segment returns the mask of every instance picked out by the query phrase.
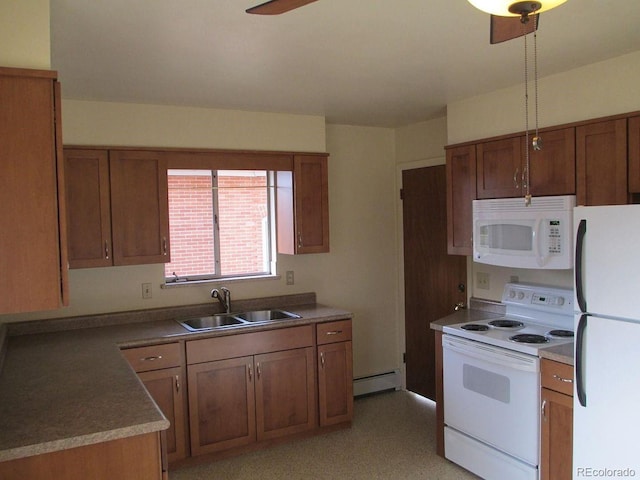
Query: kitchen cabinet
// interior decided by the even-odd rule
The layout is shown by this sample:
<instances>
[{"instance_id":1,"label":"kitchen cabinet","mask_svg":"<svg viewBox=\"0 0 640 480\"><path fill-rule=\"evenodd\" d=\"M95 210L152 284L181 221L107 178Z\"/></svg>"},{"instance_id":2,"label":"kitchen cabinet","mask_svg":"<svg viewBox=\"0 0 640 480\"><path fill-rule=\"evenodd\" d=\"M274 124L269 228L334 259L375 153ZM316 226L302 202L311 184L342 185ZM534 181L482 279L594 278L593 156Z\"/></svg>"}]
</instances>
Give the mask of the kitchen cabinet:
<instances>
[{"instance_id":1,"label":"kitchen cabinet","mask_svg":"<svg viewBox=\"0 0 640 480\"><path fill-rule=\"evenodd\" d=\"M51 480L76 480L80 479L103 480L117 479L122 480L164 480L162 468L159 433L148 433L99 443L21 458L0 463L0 477L4 480Z\"/></svg>"},{"instance_id":2,"label":"kitchen cabinet","mask_svg":"<svg viewBox=\"0 0 640 480\"><path fill-rule=\"evenodd\" d=\"M573 370L572 366L542 358L541 363L541 400L542 404L541 427L541 449L540 476L541 480L570 480L572 475L573 425Z\"/></svg>"},{"instance_id":3,"label":"kitchen cabinet","mask_svg":"<svg viewBox=\"0 0 640 480\"><path fill-rule=\"evenodd\" d=\"M328 162L327 155L307 155L295 154L293 160L293 171L278 171L276 176L278 253L287 254L324 253L329 251L329 216L328 193Z\"/></svg>"},{"instance_id":4,"label":"kitchen cabinet","mask_svg":"<svg viewBox=\"0 0 640 480\"><path fill-rule=\"evenodd\" d=\"M316 378L314 364L314 339L312 325L303 326L187 341L188 387L191 445L192 455L216 452L311 430L317 426Z\"/></svg>"},{"instance_id":5,"label":"kitchen cabinet","mask_svg":"<svg viewBox=\"0 0 640 480\"><path fill-rule=\"evenodd\" d=\"M342 320L333 322L317 324L317 338L319 418L320 427L353 421L353 379L352 356L352 335L351 320Z\"/></svg>"},{"instance_id":6,"label":"kitchen cabinet","mask_svg":"<svg viewBox=\"0 0 640 480\"><path fill-rule=\"evenodd\" d=\"M636 194L640 193L640 116L635 116L628 119L628 173L629 177L628 182L628 188L630 193Z\"/></svg>"},{"instance_id":7,"label":"kitchen cabinet","mask_svg":"<svg viewBox=\"0 0 640 480\"><path fill-rule=\"evenodd\" d=\"M577 196L576 201L577 205L605 205L626 204L628 200L627 159L627 120L623 118L599 121L576 127L576 162Z\"/></svg>"},{"instance_id":8,"label":"kitchen cabinet","mask_svg":"<svg viewBox=\"0 0 640 480\"><path fill-rule=\"evenodd\" d=\"M186 398L184 376L181 358L181 348L179 343L173 343L125 349L123 353L140 378L149 393L169 422L170 426L165 435L165 447L169 462L180 460L187 456L186 418L185 402Z\"/></svg>"},{"instance_id":9,"label":"kitchen cabinet","mask_svg":"<svg viewBox=\"0 0 640 480\"><path fill-rule=\"evenodd\" d=\"M13 313L56 309L68 304L68 275L61 133L60 91L56 72L0 67L0 163L2 182L0 193L0 222L3 226L0 242L0 270L2 274L0 278L0 313Z\"/></svg>"},{"instance_id":10,"label":"kitchen cabinet","mask_svg":"<svg viewBox=\"0 0 640 480\"><path fill-rule=\"evenodd\" d=\"M478 198L498 198L523 196L526 192L527 171L526 162L526 152L529 151L529 190L532 195L539 196L574 194L576 190L575 179L575 127L541 130L540 135L543 141L543 148L537 151L532 148L530 135L528 145L524 135L510 138L480 143L476 146L478 153L477 179Z\"/></svg>"},{"instance_id":11,"label":"kitchen cabinet","mask_svg":"<svg viewBox=\"0 0 640 480\"><path fill-rule=\"evenodd\" d=\"M452 255L472 255L472 202L476 197L476 145L468 145L459 147L449 148L446 151L447 206L447 252Z\"/></svg>"},{"instance_id":12,"label":"kitchen cabinet","mask_svg":"<svg viewBox=\"0 0 640 480\"><path fill-rule=\"evenodd\" d=\"M170 262L169 246L168 189L165 158L156 152L146 151L65 148L64 154L66 167L65 180L69 205L67 222L70 247L70 264L72 268L78 268Z\"/></svg>"}]
</instances>

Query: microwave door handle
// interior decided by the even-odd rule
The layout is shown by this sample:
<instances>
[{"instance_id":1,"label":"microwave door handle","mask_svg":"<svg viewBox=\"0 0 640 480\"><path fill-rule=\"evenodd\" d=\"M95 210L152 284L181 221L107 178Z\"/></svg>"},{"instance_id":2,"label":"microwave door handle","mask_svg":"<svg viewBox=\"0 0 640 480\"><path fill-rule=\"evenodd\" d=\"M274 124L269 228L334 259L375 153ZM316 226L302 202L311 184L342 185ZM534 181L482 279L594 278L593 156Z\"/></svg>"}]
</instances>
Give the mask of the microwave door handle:
<instances>
[{"instance_id":1,"label":"microwave door handle","mask_svg":"<svg viewBox=\"0 0 640 480\"><path fill-rule=\"evenodd\" d=\"M533 243L534 255L539 266L542 267L546 260L546 256L541 255L541 236L542 238L541 231L541 227L543 220L539 218L536 222L533 232Z\"/></svg>"}]
</instances>

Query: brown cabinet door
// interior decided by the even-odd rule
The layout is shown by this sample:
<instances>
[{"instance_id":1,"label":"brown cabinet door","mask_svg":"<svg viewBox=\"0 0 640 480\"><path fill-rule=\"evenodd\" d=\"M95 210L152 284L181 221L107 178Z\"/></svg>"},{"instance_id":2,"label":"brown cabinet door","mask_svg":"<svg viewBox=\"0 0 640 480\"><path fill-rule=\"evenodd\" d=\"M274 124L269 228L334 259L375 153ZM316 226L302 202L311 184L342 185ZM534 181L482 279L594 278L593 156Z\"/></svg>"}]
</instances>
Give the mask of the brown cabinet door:
<instances>
[{"instance_id":1,"label":"brown cabinet door","mask_svg":"<svg viewBox=\"0 0 640 480\"><path fill-rule=\"evenodd\" d=\"M640 117L633 117L628 120L628 152L629 192L632 193L640 193Z\"/></svg>"},{"instance_id":2,"label":"brown cabinet door","mask_svg":"<svg viewBox=\"0 0 640 480\"><path fill-rule=\"evenodd\" d=\"M303 348L259 355L255 355L256 385L255 383L257 437L259 441L280 437L313 429L317 424L316 391L315 387L314 358L314 347Z\"/></svg>"},{"instance_id":3,"label":"brown cabinet door","mask_svg":"<svg viewBox=\"0 0 640 480\"><path fill-rule=\"evenodd\" d=\"M453 255L463 255L468 256L472 255L472 201L476 199L476 145L447 149L446 171L447 183L447 253Z\"/></svg>"},{"instance_id":4,"label":"brown cabinet door","mask_svg":"<svg viewBox=\"0 0 640 480\"><path fill-rule=\"evenodd\" d=\"M256 415L254 386L255 374L253 357L242 357L231 359L205 363L188 366L188 372L191 451L193 456L218 451L253 443L256 439Z\"/></svg>"},{"instance_id":5,"label":"brown cabinet door","mask_svg":"<svg viewBox=\"0 0 640 480\"><path fill-rule=\"evenodd\" d=\"M534 150L531 145L524 145L525 141L522 136L523 148L523 153L525 148L529 148L529 178L531 194L537 196L560 195L575 195L575 128L571 127L563 129L542 132L543 148L538 151Z\"/></svg>"},{"instance_id":6,"label":"brown cabinet door","mask_svg":"<svg viewBox=\"0 0 640 480\"><path fill-rule=\"evenodd\" d=\"M166 445L169 463L186 457L185 414L183 395L184 384L181 367L139 373L140 378L148 391L171 425L166 432Z\"/></svg>"},{"instance_id":7,"label":"brown cabinet door","mask_svg":"<svg viewBox=\"0 0 640 480\"><path fill-rule=\"evenodd\" d=\"M541 397L543 408L543 414L541 420L541 455L540 476L541 480L572 480L573 410L573 397L544 388L543 387Z\"/></svg>"},{"instance_id":8,"label":"brown cabinet door","mask_svg":"<svg viewBox=\"0 0 640 480\"><path fill-rule=\"evenodd\" d=\"M618 119L599 122L576 127L576 173L577 179L576 192L578 205L604 205L623 204L627 203L627 119Z\"/></svg>"},{"instance_id":9,"label":"brown cabinet door","mask_svg":"<svg viewBox=\"0 0 640 480\"><path fill-rule=\"evenodd\" d=\"M319 397L319 421L321 427L351 421L353 417L353 383L352 360L352 341L318 345L318 375Z\"/></svg>"},{"instance_id":10,"label":"brown cabinet door","mask_svg":"<svg viewBox=\"0 0 640 480\"><path fill-rule=\"evenodd\" d=\"M480 143L476 145L477 161L477 198L481 199L490 198L516 197L522 195L523 178L521 144L520 136L507 139Z\"/></svg>"},{"instance_id":11,"label":"brown cabinet door","mask_svg":"<svg viewBox=\"0 0 640 480\"><path fill-rule=\"evenodd\" d=\"M63 306L67 283L66 234L64 204L63 164L60 145L58 89L54 73L18 69L0 68L0 206L0 223L2 227L0 238L0 314L55 309Z\"/></svg>"},{"instance_id":12,"label":"brown cabinet door","mask_svg":"<svg viewBox=\"0 0 640 480\"><path fill-rule=\"evenodd\" d=\"M329 252L329 218L328 195L328 167L327 156L317 155L295 155L293 165L293 172L283 171L277 173L277 224L278 252L285 254L297 254Z\"/></svg>"},{"instance_id":13,"label":"brown cabinet door","mask_svg":"<svg viewBox=\"0 0 640 480\"><path fill-rule=\"evenodd\" d=\"M170 261L169 249L168 190L166 160L157 152L133 151L110 151L111 206L114 265L126 265L156 263L162 263Z\"/></svg>"},{"instance_id":14,"label":"brown cabinet door","mask_svg":"<svg viewBox=\"0 0 640 480\"><path fill-rule=\"evenodd\" d=\"M111 232L111 219L108 151L101 150L64 149L65 173L65 188L67 208L67 222L69 257L69 264L71 268L78 268L112 266L113 262Z\"/></svg>"}]
</instances>

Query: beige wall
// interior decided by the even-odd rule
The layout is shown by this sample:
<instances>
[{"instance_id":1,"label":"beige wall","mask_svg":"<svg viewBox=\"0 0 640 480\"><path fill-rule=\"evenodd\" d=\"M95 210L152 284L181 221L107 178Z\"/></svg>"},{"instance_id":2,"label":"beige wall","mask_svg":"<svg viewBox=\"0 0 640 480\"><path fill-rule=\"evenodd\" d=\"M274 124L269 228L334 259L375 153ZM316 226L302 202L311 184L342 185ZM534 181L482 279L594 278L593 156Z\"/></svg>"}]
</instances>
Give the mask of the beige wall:
<instances>
[{"instance_id":1,"label":"beige wall","mask_svg":"<svg viewBox=\"0 0 640 480\"><path fill-rule=\"evenodd\" d=\"M539 79L539 92L540 127L548 126L640 110L640 90L637 85L640 74L640 51L594 64L563 73ZM456 102L448 105L448 144L452 144L524 130L524 100L523 85ZM472 279L470 293L477 297L500 300L504 284L514 275L522 282L544 283L568 287L573 285L572 271L545 271L526 269L510 269L468 262ZM478 271L490 274L490 290L483 290L474 288Z\"/></svg>"},{"instance_id":2,"label":"beige wall","mask_svg":"<svg viewBox=\"0 0 640 480\"><path fill-rule=\"evenodd\" d=\"M49 0L0 0L0 66L26 68L47 69L51 68L50 51Z\"/></svg>"}]
</instances>

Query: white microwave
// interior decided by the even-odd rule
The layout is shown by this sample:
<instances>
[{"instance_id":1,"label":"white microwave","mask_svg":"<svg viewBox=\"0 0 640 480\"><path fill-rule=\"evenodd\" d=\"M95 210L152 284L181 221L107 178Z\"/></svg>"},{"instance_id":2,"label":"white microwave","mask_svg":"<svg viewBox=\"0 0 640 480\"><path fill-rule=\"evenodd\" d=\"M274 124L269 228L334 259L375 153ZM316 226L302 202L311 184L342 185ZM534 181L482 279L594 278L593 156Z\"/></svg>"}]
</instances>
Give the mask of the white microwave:
<instances>
[{"instance_id":1,"label":"white microwave","mask_svg":"<svg viewBox=\"0 0 640 480\"><path fill-rule=\"evenodd\" d=\"M473 200L473 261L480 263L517 268L546 269L571 269L573 265L573 236L572 221L575 195L564 196L532 197L530 206L526 206L524 198L514 198L479 200Z\"/></svg>"}]
</instances>

